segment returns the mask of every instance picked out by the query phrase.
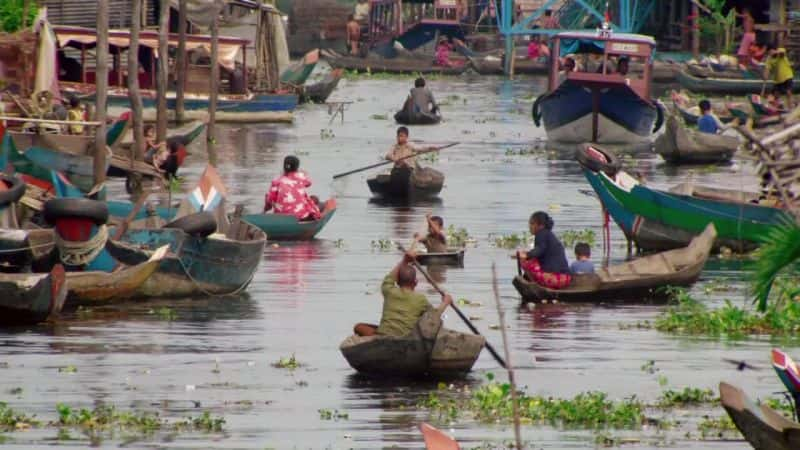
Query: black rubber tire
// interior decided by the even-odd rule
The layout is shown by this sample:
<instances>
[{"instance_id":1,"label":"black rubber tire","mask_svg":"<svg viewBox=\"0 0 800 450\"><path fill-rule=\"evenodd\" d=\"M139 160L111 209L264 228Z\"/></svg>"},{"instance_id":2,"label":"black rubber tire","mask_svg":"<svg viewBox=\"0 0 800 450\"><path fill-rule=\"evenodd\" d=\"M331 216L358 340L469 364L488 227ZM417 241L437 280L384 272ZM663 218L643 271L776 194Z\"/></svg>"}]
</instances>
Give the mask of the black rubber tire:
<instances>
[{"instance_id":1,"label":"black rubber tire","mask_svg":"<svg viewBox=\"0 0 800 450\"><path fill-rule=\"evenodd\" d=\"M215 216L209 212L199 212L179 218L165 225L164 228L179 229L193 236L206 237L217 231L217 222Z\"/></svg>"},{"instance_id":2,"label":"black rubber tire","mask_svg":"<svg viewBox=\"0 0 800 450\"><path fill-rule=\"evenodd\" d=\"M584 167L595 172L603 172L609 176L613 177L621 168L621 163L617 156L612 151L590 144L580 144L576 152L575 159ZM591 157L587 153L587 148L590 147L606 156L607 161L603 162Z\"/></svg>"},{"instance_id":3,"label":"black rubber tire","mask_svg":"<svg viewBox=\"0 0 800 450\"><path fill-rule=\"evenodd\" d=\"M83 198L55 198L46 202L44 206L44 217L46 222L53 225L57 219L65 217L85 218L92 220L95 224L100 225L106 224L109 216L108 205L104 202Z\"/></svg>"},{"instance_id":4,"label":"black rubber tire","mask_svg":"<svg viewBox=\"0 0 800 450\"><path fill-rule=\"evenodd\" d=\"M26 191L26 184L20 179L16 177L4 175L0 175L0 180L5 183L8 188L7 190L0 192L0 206L5 206L16 202L20 200Z\"/></svg>"}]
</instances>

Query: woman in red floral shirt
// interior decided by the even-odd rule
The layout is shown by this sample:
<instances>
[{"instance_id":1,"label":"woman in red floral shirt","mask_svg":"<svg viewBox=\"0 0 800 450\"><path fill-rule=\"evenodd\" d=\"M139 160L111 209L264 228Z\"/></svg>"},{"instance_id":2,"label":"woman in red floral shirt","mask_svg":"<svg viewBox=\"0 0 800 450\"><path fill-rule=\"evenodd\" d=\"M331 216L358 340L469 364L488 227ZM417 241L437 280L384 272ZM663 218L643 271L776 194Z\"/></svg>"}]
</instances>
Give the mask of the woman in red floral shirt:
<instances>
[{"instance_id":1,"label":"woman in red floral shirt","mask_svg":"<svg viewBox=\"0 0 800 450\"><path fill-rule=\"evenodd\" d=\"M306 188L310 187L312 183L310 179L305 173L298 170L300 162L296 156L287 156L283 162L284 174L271 182L270 190L266 193L264 212L271 210L278 214L288 214L293 215L299 220L317 220L322 216L316 198L307 194Z\"/></svg>"}]
</instances>

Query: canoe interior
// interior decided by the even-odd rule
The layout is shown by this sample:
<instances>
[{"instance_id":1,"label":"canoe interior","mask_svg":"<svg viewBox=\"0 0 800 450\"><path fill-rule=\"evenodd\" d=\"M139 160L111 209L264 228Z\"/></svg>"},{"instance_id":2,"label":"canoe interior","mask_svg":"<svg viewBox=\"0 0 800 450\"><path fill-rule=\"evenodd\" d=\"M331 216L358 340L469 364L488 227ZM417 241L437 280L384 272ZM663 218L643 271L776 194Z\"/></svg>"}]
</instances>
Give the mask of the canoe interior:
<instances>
[{"instance_id":1,"label":"canoe interior","mask_svg":"<svg viewBox=\"0 0 800 450\"><path fill-rule=\"evenodd\" d=\"M448 249L448 252L434 253L429 252L416 254L418 255L416 259L419 264L426 265L449 265L463 267L465 251L464 249Z\"/></svg>"},{"instance_id":2,"label":"canoe interior","mask_svg":"<svg viewBox=\"0 0 800 450\"><path fill-rule=\"evenodd\" d=\"M311 221L298 221L295 216L288 214L278 214L272 213L244 215L243 220L259 228L265 232L269 240L308 240L312 239L320 232L333 216L336 210L336 203L335 199L328 199L322 212L322 216L319 220Z\"/></svg>"},{"instance_id":3,"label":"canoe interior","mask_svg":"<svg viewBox=\"0 0 800 450\"><path fill-rule=\"evenodd\" d=\"M733 136L709 134L687 129L678 123L677 117L670 116L667 122L665 132L658 136L655 142L655 150L665 161L675 164L705 164L726 162L730 161L739 146L739 140Z\"/></svg>"},{"instance_id":4,"label":"canoe interior","mask_svg":"<svg viewBox=\"0 0 800 450\"><path fill-rule=\"evenodd\" d=\"M422 199L437 196L441 191L444 181L444 177L442 173L430 168L424 168L412 170L405 168L395 168L388 174L380 174L367 180L368 186L373 194L383 197L397 199Z\"/></svg>"}]
</instances>

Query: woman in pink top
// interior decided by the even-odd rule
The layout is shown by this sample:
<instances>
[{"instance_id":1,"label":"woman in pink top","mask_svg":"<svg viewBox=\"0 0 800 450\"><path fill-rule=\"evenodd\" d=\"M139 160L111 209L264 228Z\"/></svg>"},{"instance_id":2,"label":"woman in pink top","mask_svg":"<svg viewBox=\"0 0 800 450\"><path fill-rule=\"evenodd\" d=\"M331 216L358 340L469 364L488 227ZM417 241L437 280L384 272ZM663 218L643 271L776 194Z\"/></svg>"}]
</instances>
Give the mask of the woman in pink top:
<instances>
[{"instance_id":1,"label":"woman in pink top","mask_svg":"<svg viewBox=\"0 0 800 450\"><path fill-rule=\"evenodd\" d=\"M740 64L749 65L750 53L749 55L750 45L756 41L755 26L755 21L748 8L743 8L741 14L736 15L742 19L743 35L737 52L737 56Z\"/></svg>"},{"instance_id":2,"label":"woman in pink top","mask_svg":"<svg viewBox=\"0 0 800 450\"><path fill-rule=\"evenodd\" d=\"M298 170L299 166L299 159L294 156L287 156L284 160L284 174L273 180L265 199L264 213L271 209L278 214L288 214L293 215L299 220L317 220L322 216L316 198L310 195L305 191L312 183L309 177L304 173Z\"/></svg>"}]
</instances>

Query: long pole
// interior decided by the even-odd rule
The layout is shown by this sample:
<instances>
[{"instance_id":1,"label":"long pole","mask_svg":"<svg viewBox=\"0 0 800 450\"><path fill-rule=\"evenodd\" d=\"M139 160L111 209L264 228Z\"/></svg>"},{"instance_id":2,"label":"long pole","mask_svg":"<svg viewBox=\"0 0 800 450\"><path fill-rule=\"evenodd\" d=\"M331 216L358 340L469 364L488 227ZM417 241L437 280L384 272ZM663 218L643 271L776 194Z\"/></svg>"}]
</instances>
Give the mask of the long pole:
<instances>
[{"instance_id":1,"label":"long pole","mask_svg":"<svg viewBox=\"0 0 800 450\"><path fill-rule=\"evenodd\" d=\"M157 121L156 126L157 142L166 142L167 132L167 104L166 95L168 88L168 67L169 63L168 48L168 36L169 14L170 9L169 0L161 0L159 4L160 10L158 40L157 81Z\"/></svg>"},{"instance_id":2,"label":"long pole","mask_svg":"<svg viewBox=\"0 0 800 450\"><path fill-rule=\"evenodd\" d=\"M416 152L414 154L403 157L396 160L388 160L377 163L342 173L334 175L332 179L335 179L381 166L395 162L400 161L417 156L425 154L442 150L460 144L457 142L443 146L439 147L435 147L427 150Z\"/></svg>"},{"instance_id":3,"label":"long pole","mask_svg":"<svg viewBox=\"0 0 800 450\"><path fill-rule=\"evenodd\" d=\"M698 58L700 51L700 40L699 17L699 10L696 2L692 2L691 12L692 20L691 32L692 46L692 53L694 58Z\"/></svg>"},{"instance_id":4,"label":"long pole","mask_svg":"<svg viewBox=\"0 0 800 450\"><path fill-rule=\"evenodd\" d=\"M506 329L505 325L504 312L501 306L496 269L496 265L492 262L492 276L493 290L497 307L504 348L504 352L510 387L512 402L512 408L514 423L514 428L516 443L516 449L522 449L522 443L520 427L520 418L515 379L509 347Z\"/></svg>"},{"instance_id":5,"label":"long pole","mask_svg":"<svg viewBox=\"0 0 800 450\"><path fill-rule=\"evenodd\" d=\"M178 29L178 45L176 67L177 80L176 89L175 111L176 121L182 122L184 117L184 94L186 79L186 71L187 67L186 60L186 38L187 4L187 0L179 0Z\"/></svg>"},{"instance_id":6,"label":"long pole","mask_svg":"<svg viewBox=\"0 0 800 450\"><path fill-rule=\"evenodd\" d=\"M139 38L141 23L142 0L132 0L132 17L130 31L130 42L128 52L128 85L129 97L132 113L132 127L134 142L131 152L132 152L131 164L133 164L133 160L144 160L144 146L143 123L142 118L143 108L138 77L139 69L139 63L138 59L139 49Z\"/></svg>"},{"instance_id":7,"label":"long pole","mask_svg":"<svg viewBox=\"0 0 800 450\"><path fill-rule=\"evenodd\" d=\"M211 42L211 71L209 87L209 99L207 133L207 150L209 159L209 163L215 167L217 162L215 146L216 142L216 129L215 131L216 120L215 116L217 107L218 89L219 77L220 77L218 61L218 11L214 10L210 28Z\"/></svg>"},{"instance_id":8,"label":"long pole","mask_svg":"<svg viewBox=\"0 0 800 450\"><path fill-rule=\"evenodd\" d=\"M95 135L95 149L93 163L94 186L98 186L105 181L106 173L106 113L108 74L108 68L107 64L108 54L108 0L97 0L97 27L96 62L96 91L95 120L99 123Z\"/></svg>"}]
</instances>

